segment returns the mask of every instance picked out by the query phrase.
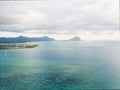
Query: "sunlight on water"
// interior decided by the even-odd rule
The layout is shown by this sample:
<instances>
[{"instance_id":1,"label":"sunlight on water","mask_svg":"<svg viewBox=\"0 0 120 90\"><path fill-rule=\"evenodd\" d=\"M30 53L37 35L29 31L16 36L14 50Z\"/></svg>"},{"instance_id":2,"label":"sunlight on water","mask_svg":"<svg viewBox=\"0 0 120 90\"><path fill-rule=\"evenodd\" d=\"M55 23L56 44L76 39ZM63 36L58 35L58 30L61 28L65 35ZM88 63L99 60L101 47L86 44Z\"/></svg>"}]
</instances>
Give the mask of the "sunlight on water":
<instances>
[{"instance_id":1,"label":"sunlight on water","mask_svg":"<svg viewBox=\"0 0 120 90\"><path fill-rule=\"evenodd\" d=\"M120 43L100 42L39 42L40 46L36 48L28 49L0 50L0 80L0 86L1 90L71 90L90 89L120 89L120 55L119 56L120 50L120 46L119 48Z\"/></svg>"}]
</instances>

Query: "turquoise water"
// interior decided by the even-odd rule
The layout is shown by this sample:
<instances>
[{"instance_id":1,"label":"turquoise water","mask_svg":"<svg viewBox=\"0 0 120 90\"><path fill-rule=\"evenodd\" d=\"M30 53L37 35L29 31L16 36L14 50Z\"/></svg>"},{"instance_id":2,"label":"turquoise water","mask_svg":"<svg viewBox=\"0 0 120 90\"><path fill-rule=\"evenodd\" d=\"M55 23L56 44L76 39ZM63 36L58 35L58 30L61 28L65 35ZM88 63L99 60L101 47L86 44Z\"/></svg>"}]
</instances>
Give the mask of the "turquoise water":
<instances>
[{"instance_id":1,"label":"turquoise water","mask_svg":"<svg viewBox=\"0 0 120 90\"><path fill-rule=\"evenodd\" d=\"M27 49L10 49L0 50L0 86L1 90L70 90L91 89L120 89L120 42L83 42L85 41L79 42L65 42L59 41L57 42L39 42L40 46L35 48Z\"/></svg>"}]
</instances>

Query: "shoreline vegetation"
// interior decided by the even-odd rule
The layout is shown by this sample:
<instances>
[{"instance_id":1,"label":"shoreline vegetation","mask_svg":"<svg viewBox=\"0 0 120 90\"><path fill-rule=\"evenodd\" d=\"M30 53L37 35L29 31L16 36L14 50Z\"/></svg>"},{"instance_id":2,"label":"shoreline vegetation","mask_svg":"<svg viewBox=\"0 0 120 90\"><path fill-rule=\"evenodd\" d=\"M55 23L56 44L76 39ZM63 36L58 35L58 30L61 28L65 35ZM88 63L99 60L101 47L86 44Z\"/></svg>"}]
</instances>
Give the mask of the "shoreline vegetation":
<instances>
[{"instance_id":1,"label":"shoreline vegetation","mask_svg":"<svg viewBox=\"0 0 120 90\"><path fill-rule=\"evenodd\" d=\"M0 44L0 49L21 49L30 48L34 48L38 46L37 44L25 44L19 43L16 43L12 44Z\"/></svg>"}]
</instances>

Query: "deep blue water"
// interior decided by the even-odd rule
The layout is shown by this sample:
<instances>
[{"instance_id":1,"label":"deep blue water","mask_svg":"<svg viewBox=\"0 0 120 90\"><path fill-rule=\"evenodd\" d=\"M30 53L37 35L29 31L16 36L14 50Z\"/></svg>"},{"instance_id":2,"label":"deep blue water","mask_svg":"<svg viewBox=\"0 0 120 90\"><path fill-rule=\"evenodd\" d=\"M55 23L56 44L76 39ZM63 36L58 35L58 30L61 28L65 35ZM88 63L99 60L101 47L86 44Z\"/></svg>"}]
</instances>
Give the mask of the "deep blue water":
<instances>
[{"instance_id":1,"label":"deep blue water","mask_svg":"<svg viewBox=\"0 0 120 90\"><path fill-rule=\"evenodd\" d=\"M10 49L0 50L0 86L1 90L70 90L91 89L120 89L120 42L83 42L85 41L79 42L72 42L59 41L55 42L40 42L39 44L40 46L35 48L27 49Z\"/></svg>"}]
</instances>

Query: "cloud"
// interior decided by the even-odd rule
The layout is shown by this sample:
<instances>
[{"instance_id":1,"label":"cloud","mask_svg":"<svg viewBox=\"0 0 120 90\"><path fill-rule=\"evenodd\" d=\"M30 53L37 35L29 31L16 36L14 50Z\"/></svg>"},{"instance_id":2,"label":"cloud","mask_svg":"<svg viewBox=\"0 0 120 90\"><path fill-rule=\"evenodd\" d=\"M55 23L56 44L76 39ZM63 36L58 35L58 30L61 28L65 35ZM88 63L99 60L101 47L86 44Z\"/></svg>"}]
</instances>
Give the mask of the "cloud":
<instances>
[{"instance_id":1,"label":"cloud","mask_svg":"<svg viewBox=\"0 0 120 90\"><path fill-rule=\"evenodd\" d=\"M39 1L1 1L0 4L1 8L0 9L0 31L3 32L3 31L10 32L21 32L26 33L31 32L38 33L38 32L42 34L42 33L47 34L59 34L59 33L63 34L67 34L79 32L84 31L92 32L101 31L118 31L119 29L119 0L69 0L69 2L66 0L44 0L46 1L41 0Z\"/></svg>"}]
</instances>

